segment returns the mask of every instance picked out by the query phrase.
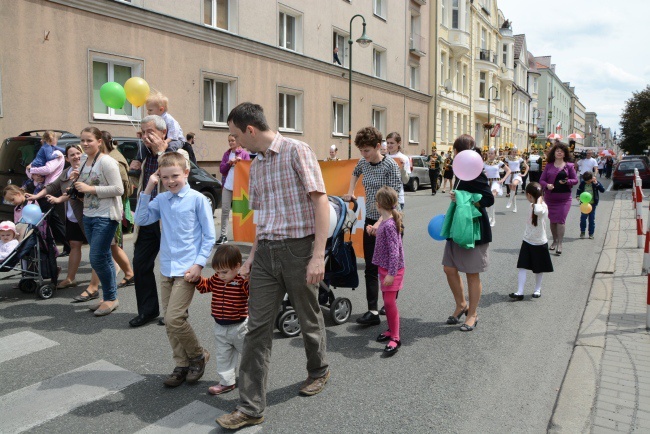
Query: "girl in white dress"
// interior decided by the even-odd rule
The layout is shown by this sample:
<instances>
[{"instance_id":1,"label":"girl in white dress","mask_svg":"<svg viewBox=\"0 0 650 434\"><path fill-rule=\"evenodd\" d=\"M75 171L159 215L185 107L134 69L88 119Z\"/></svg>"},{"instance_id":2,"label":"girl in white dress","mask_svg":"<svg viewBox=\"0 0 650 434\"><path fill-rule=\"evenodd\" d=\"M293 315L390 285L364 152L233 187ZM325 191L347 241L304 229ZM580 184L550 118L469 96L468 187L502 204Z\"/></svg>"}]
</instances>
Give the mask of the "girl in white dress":
<instances>
[{"instance_id":1,"label":"girl in white dress","mask_svg":"<svg viewBox=\"0 0 650 434\"><path fill-rule=\"evenodd\" d=\"M516 194L518 185L522 182L522 176L525 176L528 170L528 166L524 160L518 155L518 151L516 147L514 147L510 150L510 154L507 158L506 161L510 170L511 174L505 178L507 178L505 182L509 185L511 194L510 199L507 203L506 208L510 208L514 203L513 212L517 212ZM522 172L522 167L523 169L523 175Z\"/></svg>"},{"instance_id":2,"label":"girl in white dress","mask_svg":"<svg viewBox=\"0 0 650 434\"><path fill-rule=\"evenodd\" d=\"M503 183L510 173L510 169L503 162L496 158L496 152L494 148L490 148L487 155L487 159L484 163L484 171L487 177L490 188L494 196L503 196L503 189L502 185ZM486 208L491 226L495 226L495 206L493 206ZM505 170L505 176L501 179L499 171L503 166Z\"/></svg>"}]
</instances>

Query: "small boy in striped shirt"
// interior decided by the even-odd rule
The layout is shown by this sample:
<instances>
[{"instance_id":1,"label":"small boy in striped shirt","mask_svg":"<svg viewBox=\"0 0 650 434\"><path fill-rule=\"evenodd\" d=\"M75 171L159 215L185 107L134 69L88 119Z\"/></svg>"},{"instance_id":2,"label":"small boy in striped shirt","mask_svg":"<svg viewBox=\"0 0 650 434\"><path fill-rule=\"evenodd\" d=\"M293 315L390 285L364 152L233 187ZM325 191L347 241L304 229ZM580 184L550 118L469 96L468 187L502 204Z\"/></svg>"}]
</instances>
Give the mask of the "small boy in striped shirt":
<instances>
[{"instance_id":1,"label":"small boy in striped shirt","mask_svg":"<svg viewBox=\"0 0 650 434\"><path fill-rule=\"evenodd\" d=\"M208 392L213 395L219 395L235 389L236 375L235 370L243 348L244 338L247 332L248 312L249 282L238 273L242 263L242 255L238 248L232 245L220 245L212 258L212 267L215 273L211 278L199 278L196 288L201 294L212 293L211 313L215 321L216 352L217 370L221 382L208 388Z\"/></svg>"}]
</instances>

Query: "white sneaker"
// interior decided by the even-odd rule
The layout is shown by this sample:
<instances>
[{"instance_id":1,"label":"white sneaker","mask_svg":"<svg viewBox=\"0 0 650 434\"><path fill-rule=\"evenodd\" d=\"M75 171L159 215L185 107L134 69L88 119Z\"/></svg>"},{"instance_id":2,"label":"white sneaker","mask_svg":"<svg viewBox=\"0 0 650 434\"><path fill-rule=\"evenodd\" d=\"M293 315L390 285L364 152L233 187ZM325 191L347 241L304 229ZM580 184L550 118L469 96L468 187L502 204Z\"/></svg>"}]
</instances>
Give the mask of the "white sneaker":
<instances>
[{"instance_id":1,"label":"white sneaker","mask_svg":"<svg viewBox=\"0 0 650 434\"><path fill-rule=\"evenodd\" d=\"M506 205L507 210L508 209L511 208L512 203L511 202L509 199Z\"/></svg>"},{"instance_id":2,"label":"white sneaker","mask_svg":"<svg viewBox=\"0 0 650 434\"><path fill-rule=\"evenodd\" d=\"M495 226L495 220L491 219L489 219L490 226L493 227Z\"/></svg>"},{"instance_id":3,"label":"white sneaker","mask_svg":"<svg viewBox=\"0 0 650 434\"><path fill-rule=\"evenodd\" d=\"M517 212L517 210L516 203L512 212L515 213Z\"/></svg>"}]
</instances>

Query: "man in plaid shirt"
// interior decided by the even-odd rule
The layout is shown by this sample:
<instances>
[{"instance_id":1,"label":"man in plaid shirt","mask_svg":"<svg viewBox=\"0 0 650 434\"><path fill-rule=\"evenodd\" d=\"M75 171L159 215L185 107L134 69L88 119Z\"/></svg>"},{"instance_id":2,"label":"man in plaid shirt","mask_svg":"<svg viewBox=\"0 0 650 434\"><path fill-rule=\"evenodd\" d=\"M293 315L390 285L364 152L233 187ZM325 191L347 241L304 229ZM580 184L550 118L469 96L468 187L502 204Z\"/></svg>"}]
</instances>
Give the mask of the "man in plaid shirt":
<instances>
[{"instance_id":1,"label":"man in plaid shirt","mask_svg":"<svg viewBox=\"0 0 650 434\"><path fill-rule=\"evenodd\" d=\"M236 141L250 152L258 153L250 169L249 196L251 207L257 215L257 234L250 255L239 272L245 277L250 276L249 320L240 367L240 402L235 411L216 420L223 428L234 429L263 423L266 404L266 386L271 353L274 322L283 296L287 292L299 319L307 358L308 377L299 390L300 395L312 396L322 391L330 376L327 360L324 322L318 301L318 283L324 278L324 257L329 219L329 205L321 172L315 154L306 143L284 137L269 128L261 106L250 103L242 103L233 109L227 119L230 131Z\"/></svg>"}]
</instances>

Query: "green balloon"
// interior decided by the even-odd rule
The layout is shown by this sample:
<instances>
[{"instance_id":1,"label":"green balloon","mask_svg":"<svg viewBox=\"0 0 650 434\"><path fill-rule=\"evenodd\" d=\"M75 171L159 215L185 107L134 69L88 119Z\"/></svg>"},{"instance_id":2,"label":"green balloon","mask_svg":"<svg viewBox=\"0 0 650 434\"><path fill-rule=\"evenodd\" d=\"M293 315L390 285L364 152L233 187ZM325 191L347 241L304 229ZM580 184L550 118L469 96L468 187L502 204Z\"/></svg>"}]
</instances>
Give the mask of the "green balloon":
<instances>
[{"instance_id":1,"label":"green balloon","mask_svg":"<svg viewBox=\"0 0 650 434\"><path fill-rule=\"evenodd\" d=\"M583 203L590 203L592 199L592 195L588 192L582 192L580 196L580 202Z\"/></svg>"},{"instance_id":2,"label":"green balloon","mask_svg":"<svg viewBox=\"0 0 650 434\"><path fill-rule=\"evenodd\" d=\"M100 91L100 97L102 101L105 105L114 109L120 109L124 106L126 99L126 93L122 85L116 82L108 82L101 86Z\"/></svg>"}]
</instances>

